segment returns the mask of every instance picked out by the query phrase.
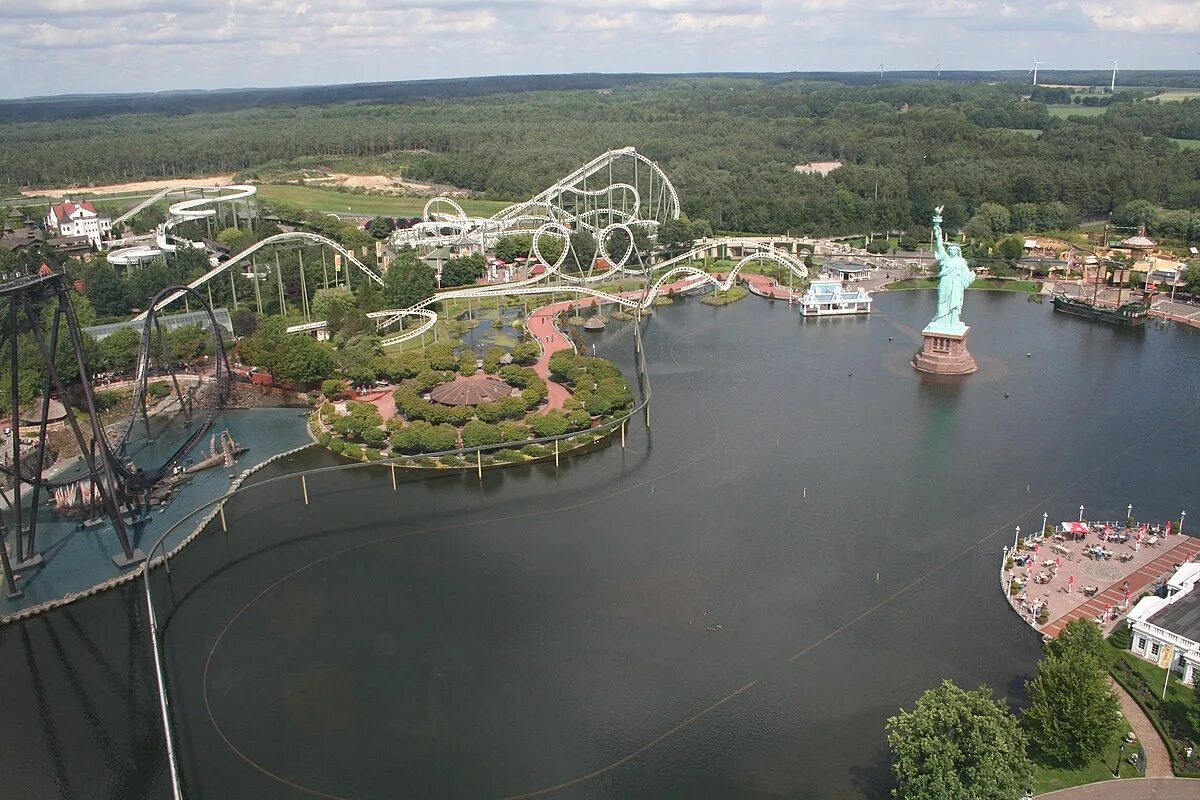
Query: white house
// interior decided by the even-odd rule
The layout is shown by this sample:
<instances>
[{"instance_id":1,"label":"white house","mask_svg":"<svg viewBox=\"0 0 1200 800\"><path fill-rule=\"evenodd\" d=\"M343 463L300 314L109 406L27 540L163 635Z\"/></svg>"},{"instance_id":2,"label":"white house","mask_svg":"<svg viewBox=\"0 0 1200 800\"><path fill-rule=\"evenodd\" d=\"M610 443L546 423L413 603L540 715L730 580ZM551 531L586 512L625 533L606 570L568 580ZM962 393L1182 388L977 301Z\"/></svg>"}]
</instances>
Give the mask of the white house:
<instances>
[{"instance_id":1,"label":"white house","mask_svg":"<svg viewBox=\"0 0 1200 800\"><path fill-rule=\"evenodd\" d=\"M1200 581L1200 563L1186 563L1180 567L1167 583L1167 598L1152 596L1140 599L1127 617L1132 634L1132 651L1144 659L1171 670L1188 683L1200 683L1200 591L1195 591L1196 584Z\"/></svg>"},{"instance_id":2,"label":"white house","mask_svg":"<svg viewBox=\"0 0 1200 800\"><path fill-rule=\"evenodd\" d=\"M102 239L108 236L112 227L112 216L98 212L90 201L79 203L66 200L62 203L52 205L46 220L47 229L55 231L62 237L86 237L93 246L99 247Z\"/></svg>"}]
</instances>

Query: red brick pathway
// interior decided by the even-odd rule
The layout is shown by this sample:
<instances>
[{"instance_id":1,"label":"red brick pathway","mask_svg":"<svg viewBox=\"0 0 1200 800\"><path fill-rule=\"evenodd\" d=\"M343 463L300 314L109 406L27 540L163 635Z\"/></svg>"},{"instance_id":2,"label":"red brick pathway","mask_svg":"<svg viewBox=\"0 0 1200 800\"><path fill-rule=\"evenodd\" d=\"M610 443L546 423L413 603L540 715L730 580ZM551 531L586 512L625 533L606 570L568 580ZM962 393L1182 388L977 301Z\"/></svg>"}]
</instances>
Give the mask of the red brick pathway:
<instances>
[{"instance_id":1,"label":"red brick pathway","mask_svg":"<svg viewBox=\"0 0 1200 800\"><path fill-rule=\"evenodd\" d=\"M1116 609L1124 600L1123 581L1129 580L1131 598L1135 600L1142 590L1159 578L1172 572L1175 564L1189 561L1200 549L1200 540L1184 535L1182 541L1127 576L1111 584L1105 589L1042 628L1043 633L1050 636L1057 636L1070 620L1078 618L1092 619L1103 613L1106 603Z\"/></svg>"}]
</instances>

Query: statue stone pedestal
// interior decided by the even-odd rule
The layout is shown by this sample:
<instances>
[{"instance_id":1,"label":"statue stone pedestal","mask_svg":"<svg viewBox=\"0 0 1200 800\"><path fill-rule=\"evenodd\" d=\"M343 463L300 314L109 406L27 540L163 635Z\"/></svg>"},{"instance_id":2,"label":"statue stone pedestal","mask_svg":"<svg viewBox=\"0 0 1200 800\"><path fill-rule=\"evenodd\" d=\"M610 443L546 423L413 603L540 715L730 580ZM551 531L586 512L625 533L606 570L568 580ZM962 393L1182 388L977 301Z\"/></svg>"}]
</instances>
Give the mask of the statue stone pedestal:
<instances>
[{"instance_id":1,"label":"statue stone pedestal","mask_svg":"<svg viewBox=\"0 0 1200 800\"><path fill-rule=\"evenodd\" d=\"M968 352L965 343L970 330L969 326L963 326L962 331L957 333L943 332L927 328L922 332L923 342L922 349L913 355L912 366L920 372L939 375L965 375L975 372L978 368L973 356Z\"/></svg>"}]
</instances>

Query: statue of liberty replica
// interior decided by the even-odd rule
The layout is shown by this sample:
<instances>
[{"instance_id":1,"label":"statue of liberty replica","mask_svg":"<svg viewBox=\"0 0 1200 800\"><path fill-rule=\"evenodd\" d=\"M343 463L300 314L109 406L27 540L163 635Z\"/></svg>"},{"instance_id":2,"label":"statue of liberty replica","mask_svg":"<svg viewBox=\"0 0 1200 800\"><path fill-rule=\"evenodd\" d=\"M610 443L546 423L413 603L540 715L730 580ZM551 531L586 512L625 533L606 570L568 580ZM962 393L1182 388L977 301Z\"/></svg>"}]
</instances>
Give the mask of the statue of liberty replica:
<instances>
[{"instance_id":1,"label":"statue of liberty replica","mask_svg":"<svg viewBox=\"0 0 1200 800\"><path fill-rule=\"evenodd\" d=\"M920 372L943 375L964 375L976 371L978 365L966 348L965 342L970 328L961 321L965 291L975 278L958 245L945 243L941 226L943 206L938 206L932 218L934 241L934 254L938 267L937 309L933 318L922 332L923 348L914 355L913 366Z\"/></svg>"}]
</instances>

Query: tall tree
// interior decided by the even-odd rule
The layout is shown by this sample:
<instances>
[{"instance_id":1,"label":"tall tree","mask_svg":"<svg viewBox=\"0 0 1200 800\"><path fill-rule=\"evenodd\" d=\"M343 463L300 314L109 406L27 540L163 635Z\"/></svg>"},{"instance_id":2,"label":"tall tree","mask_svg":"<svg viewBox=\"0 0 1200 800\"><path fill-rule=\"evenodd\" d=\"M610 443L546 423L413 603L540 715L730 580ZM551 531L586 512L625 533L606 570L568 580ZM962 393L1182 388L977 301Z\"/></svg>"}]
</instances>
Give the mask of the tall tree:
<instances>
[{"instance_id":1,"label":"tall tree","mask_svg":"<svg viewBox=\"0 0 1200 800\"><path fill-rule=\"evenodd\" d=\"M1120 729L1120 705L1109 684L1104 654L1097 645L1097 637L1082 626L1094 627L1091 622L1082 621L1067 634L1066 640L1048 642L1041 658L1035 678L1026 684L1030 704L1021 715L1022 725L1029 738L1034 756L1048 765L1070 768L1080 767L1102 752Z\"/></svg>"},{"instance_id":2,"label":"tall tree","mask_svg":"<svg viewBox=\"0 0 1200 800\"><path fill-rule=\"evenodd\" d=\"M986 686L967 692L948 680L921 695L911 712L902 711L887 721L887 740L892 753L892 770L898 784L892 794L900 800L1014 800L1029 787L1032 777L1032 766L1026 755L1026 740L1017 721L1002 704L994 700Z\"/></svg>"},{"instance_id":3,"label":"tall tree","mask_svg":"<svg viewBox=\"0 0 1200 800\"><path fill-rule=\"evenodd\" d=\"M436 282L432 269L420 261L413 250L403 250L384 276L383 297L389 308L407 308L431 296L435 292Z\"/></svg>"}]
</instances>

